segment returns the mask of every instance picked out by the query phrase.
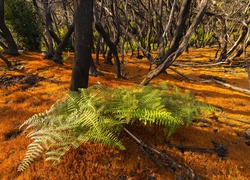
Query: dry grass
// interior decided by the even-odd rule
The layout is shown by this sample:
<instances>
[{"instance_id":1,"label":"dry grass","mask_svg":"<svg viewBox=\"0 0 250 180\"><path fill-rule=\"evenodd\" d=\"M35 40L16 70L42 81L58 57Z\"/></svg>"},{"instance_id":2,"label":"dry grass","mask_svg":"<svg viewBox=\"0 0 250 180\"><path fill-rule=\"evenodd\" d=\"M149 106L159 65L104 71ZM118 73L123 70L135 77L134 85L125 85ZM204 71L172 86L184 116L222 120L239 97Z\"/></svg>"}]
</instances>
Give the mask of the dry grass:
<instances>
[{"instance_id":1,"label":"dry grass","mask_svg":"<svg viewBox=\"0 0 250 180\"><path fill-rule=\"evenodd\" d=\"M10 80L5 82L0 84L0 164L0 179L4 180L15 179L23 180L30 179L60 179L64 180L75 179L123 179L135 180L151 178L160 179L175 179L173 175L165 169L153 163L126 134L122 134L122 141L127 148L127 151L120 151L93 143L88 143L68 153L63 158L62 162L54 168L49 162L44 163L43 158L38 160L22 173L17 173L17 167L24 156L29 141L24 134L17 131L20 125L28 118L36 113L43 112L47 109L58 99L63 97L68 90L71 76L73 55L64 65L57 65L51 61L43 59L41 53L29 53L14 57L7 57L22 71L6 71L4 62L0 61L0 77L14 77L18 77L16 81ZM233 179L248 179L250 175L250 148L244 136L244 131L250 126L216 114L201 122L195 122L187 128L183 127L167 140L162 128L154 126L148 128L137 125L132 128L146 142L159 150L163 150L178 161L190 167L200 176L204 179L214 179L218 180ZM245 95L212 83L189 82L171 70L167 70L168 74L163 74L151 82L169 81L170 85L175 85L184 90L188 89L199 99L205 102L221 108L227 116L248 121L250 120L250 97ZM125 63L125 71L128 75L128 80L114 78L114 67L102 63L98 68L106 76L90 77L90 85L100 83L107 86L129 86L140 83L148 71L149 65L146 59L140 60L126 56ZM247 86L247 76L243 68L233 68L217 66L205 68L175 68L189 77L198 78L202 74L214 76L221 78L230 84L244 88ZM208 154L193 152L182 152L174 148L170 148L164 143L166 140L174 144L209 148L213 147L211 140L227 146L229 155L223 159L214 154ZM215 51L211 49L191 49L189 54L184 53L178 60L179 63L196 64L209 61L213 56Z\"/></svg>"}]
</instances>

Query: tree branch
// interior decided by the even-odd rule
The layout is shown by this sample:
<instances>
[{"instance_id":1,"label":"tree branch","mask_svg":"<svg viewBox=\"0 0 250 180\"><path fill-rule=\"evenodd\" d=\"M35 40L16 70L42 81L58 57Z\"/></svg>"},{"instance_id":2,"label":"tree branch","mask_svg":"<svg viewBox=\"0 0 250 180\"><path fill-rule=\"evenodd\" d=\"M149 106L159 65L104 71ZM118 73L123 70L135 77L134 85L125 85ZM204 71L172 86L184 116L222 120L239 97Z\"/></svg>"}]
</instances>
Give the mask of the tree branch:
<instances>
[{"instance_id":1,"label":"tree branch","mask_svg":"<svg viewBox=\"0 0 250 180\"><path fill-rule=\"evenodd\" d=\"M192 169L183 167L183 166L176 161L172 158L164 153L161 152L155 149L149 145L142 141L142 140L132 133L126 128L124 128L124 130L144 151L145 152L147 153L154 162L166 168L172 172L175 171L171 168L177 168L183 172L184 174L188 176L188 178L199 180L201 179L200 177L196 175ZM167 163L163 162L154 157L153 154L159 155L160 156L167 161L169 162Z\"/></svg>"}]
</instances>

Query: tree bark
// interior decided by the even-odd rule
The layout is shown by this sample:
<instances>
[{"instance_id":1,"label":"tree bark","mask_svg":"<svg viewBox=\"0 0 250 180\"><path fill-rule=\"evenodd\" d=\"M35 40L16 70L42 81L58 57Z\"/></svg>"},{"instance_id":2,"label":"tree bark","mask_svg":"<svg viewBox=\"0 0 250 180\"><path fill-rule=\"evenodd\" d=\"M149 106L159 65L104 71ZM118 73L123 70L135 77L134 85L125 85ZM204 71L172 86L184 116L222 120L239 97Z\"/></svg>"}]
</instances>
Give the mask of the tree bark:
<instances>
[{"instance_id":1,"label":"tree bark","mask_svg":"<svg viewBox=\"0 0 250 180\"><path fill-rule=\"evenodd\" d=\"M74 12L75 40L74 46L75 54L73 68L71 81L70 88L71 91L78 91L80 87L81 88L87 88L88 86L89 73L89 69L92 58L91 54L91 50L93 46L93 30L92 26L93 16L93 0L74 0Z\"/></svg>"},{"instance_id":2,"label":"tree bark","mask_svg":"<svg viewBox=\"0 0 250 180\"><path fill-rule=\"evenodd\" d=\"M65 48L69 39L71 36L74 30L74 25L72 24L69 28L64 38L60 43L57 48L55 52L55 54L53 58L54 61L59 64L63 64L62 57L62 52Z\"/></svg>"},{"instance_id":3,"label":"tree bark","mask_svg":"<svg viewBox=\"0 0 250 180\"><path fill-rule=\"evenodd\" d=\"M189 15L190 6L191 2L191 0L183 0L181 7L180 13L178 17L176 30L173 38L170 45L169 49L165 54L163 57L159 57L161 58L159 62L156 63L159 65L167 58L167 57L178 49L180 42L183 36L184 30L186 25L186 21Z\"/></svg>"},{"instance_id":4,"label":"tree bark","mask_svg":"<svg viewBox=\"0 0 250 180\"><path fill-rule=\"evenodd\" d=\"M162 64L155 69L149 72L147 75L140 84L142 85L146 85L150 83L151 80L157 76L163 71L167 68L174 62L176 58L182 54L182 53L186 48L188 44L188 42L192 34L195 30L202 19L206 10L207 4L207 0L202 0L200 5L200 9L195 18L193 22L187 31L187 32L182 42L177 50L170 55L164 60Z\"/></svg>"},{"instance_id":5,"label":"tree bark","mask_svg":"<svg viewBox=\"0 0 250 180\"><path fill-rule=\"evenodd\" d=\"M49 31L52 30L52 24L51 15L50 8L51 10L50 3L49 1L45 1L44 3L45 15L45 30L47 38L48 43L47 46L48 44L48 49L44 58L46 59L50 59L54 56L54 52L53 41L51 35Z\"/></svg>"},{"instance_id":6,"label":"tree bark","mask_svg":"<svg viewBox=\"0 0 250 180\"><path fill-rule=\"evenodd\" d=\"M217 21L218 19L221 24L221 26L222 26L220 31L214 30L214 31L219 38L220 39L221 47L221 51L220 56L215 60L218 62L225 60L226 57L228 40L227 35L227 27L225 18L221 16L217 16Z\"/></svg>"},{"instance_id":7,"label":"tree bark","mask_svg":"<svg viewBox=\"0 0 250 180\"><path fill-rule=\"evenodd\" d=\"M14 68L11 63L12 62L8 61L8 59L4 57L4 56L0 54L0 58L4 61L9 69L14 69Z\"/></svg>"},{"instance_id":8,"label":"tree bark","mask_svg":"<svg viewBox=\"0 0 250 180\"><path fill-rule=\"evenodd\" d=\"M102 22L96 22L95 25L96 29L102 36L106 43L109 47L114 56L114 59L116 71L116 78L121 78L121 74L120 63L117 50L116 45L110 40L109 36L105 31L101 23Z\"/></svg>"},{"instance_id":9,"label":"tree bark","mask_svg":"<svg viewBox=\"0 0 250 180\"><path fill-rule=\"evenodd\" d=\"M16 44L9 30L4 21L4 0L0 0L0 28L2 32L1 34L5 40L7 44L7 48L4 52L4 53L12 55L18 55L19 53L18 54L18 49Z\"/></svg>"}]
</instances>

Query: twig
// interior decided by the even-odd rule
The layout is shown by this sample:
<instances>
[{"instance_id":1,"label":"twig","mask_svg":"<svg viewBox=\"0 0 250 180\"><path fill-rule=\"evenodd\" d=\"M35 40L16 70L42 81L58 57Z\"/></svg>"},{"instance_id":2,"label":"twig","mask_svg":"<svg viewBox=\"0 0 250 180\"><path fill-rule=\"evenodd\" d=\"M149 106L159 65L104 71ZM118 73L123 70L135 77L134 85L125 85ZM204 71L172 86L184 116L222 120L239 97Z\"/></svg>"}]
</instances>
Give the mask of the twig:
<instances>
[{"instance_id":1,"label":"twig","mask_svg":"<svg viewBox=\"0 0 250 180\"><path fill-rule=\"evenodd\" d=\"M195 174L193 170L189 168L186 168L184 167L172 158L164 153L161 152L155 149L141 140L141 139L137 137L126 128L124 128L124 131L135 140L138 145L147 153L154 162L164 167L165 167L172 172L174 171L172 168L172 167L180 169L183 173L187 175L189 178L194 179L200 180L201 178ZM169 162L169 164L161 161L157 159L152 155L155 154L156 154L160 156Z\"/></svg>"},{"instance_id":2,"label":"twig","mask_svg":"<svg viewBox=\"0 0 250 180\"><path fill-rule=\"evenodd\" d=\"M245 89L234 86L227 83L222 82L218 80L212 79L212 81L218 84L220 84L224 86L232 89L246 94L249 95L250 95L250 90Z\"/></svg>"},{"instance_id":3,"label":"twig","mask_svg":"<svg viewBox=\"0 0 250 180\"><path fill-rule=\"evenodd\" d=\"M199 64L201 65L195 64L172 64L172 66L185 67L208 67L215 66L223 64L229 64L226 62L217 62L219 63L207 64Z\"/></svg>"},{"instance_id":4,"label":"twig","mask_svg":"<svg viewBox=\"0 0 250 180\"><path fill-rule=\"evenodd\" d=\"M220 113L221 116L225 118L229 119L243 123L250 124L250 122L248 121L243 120L235 118L230 117L222 113Z\"/></svg>"}]
</instances>

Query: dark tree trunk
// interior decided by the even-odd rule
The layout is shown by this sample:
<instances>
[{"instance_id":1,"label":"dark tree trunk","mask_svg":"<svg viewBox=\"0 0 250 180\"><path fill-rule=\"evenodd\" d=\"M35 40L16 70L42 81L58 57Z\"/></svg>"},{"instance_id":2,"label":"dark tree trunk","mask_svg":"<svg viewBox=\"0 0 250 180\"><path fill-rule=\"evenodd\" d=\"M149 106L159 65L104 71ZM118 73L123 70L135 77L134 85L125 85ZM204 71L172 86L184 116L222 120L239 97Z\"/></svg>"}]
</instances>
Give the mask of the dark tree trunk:
<instances>
[{"instance_id":1,"label":"dark tree trunk","mask_svg":"<svg viewBox=\"0 0 250 180\"><path fill-rule=\"evenodd\" d=\"M14 68L10 62L9 60L8 62L8 59L4 57L4 56L0 54L0 58L4 61L9 69L14 69Z\"/></svg>"},{"instance_id":2,"label":"dark tree trunk","mask_svg":"<svg viewBox=\"0 0 250 180\"><path fill-rule=\"evenodd\" d=\"M5 40L7 45L7 49L4 52L4 53L12 55L18 55L19 53L18 54L18 49L16 44L9 30L4 21L4 0L0 0L0 28L2 32L1 34Z\"/></svg>"},{"instance_id":3,"label":"dark tree trunk","mask_svg":"<svg viewBox=\"0 0 250 180\"><path fill-rule=\"evenodd\" d=\"M69 39L71 36L74 30L74 25L72 24L69 28L67 33L66 34L64 38L60 43L57 48L55 52L55 54L53 58L54 61L59 64L63 64L62 57L62 52L65 48Z\"/></svg>"},{"instance_id":4,"label":"dark tree trunk","mask_svg":"<svg viewBox=\"0 0 250 180\"><path fill-rule=\"evenodd\" d=\"M78 91L80 87L81 88L88 88L89 70L90 64L92 60L91 51L91 50L93 46L93 31L92 27L93 13L93 0L74 0L74 20L75 34L74 32L75 38L74 46L75 54L73 68L71 81L70 88L71 91Z\"/></svg>"},{"instance_id":5,"label":"dark tree trunk","mask_svg":"<svg viewBox=\"0 0 250 180\"><path fill-rule=\"evenodd\" d=\"M45 1L44 3L45 15L45 29L48 43L47 46L48 44L48 49L44 58L46 59L50 59L53 58L54 54L54 50L52 36L51 38L50 30L52 30L52 22L50 10L50 6L49 1Z\"/></svg>"},{"instance_id":6,"label":"dark tree trunk","mask_svg":"<svg viewBox=\"0 0 250 180\"><path fill-rule=\"evenodd\" d=\"M5 50L9 49L8 48L4 43L0 41L0 46ZM2 37L2 32L1 35Z\"/></svg>"},{"instance_id":7,"label":"dark tree trunk","mask_svg":"<svg viewBox=\"0 0 250 180\"><path fill-rule=\"evenodd\" d=\"M97 71L93 58L92 57L90 64L89 75L92 76L97 77L99 75L104 75L102 73Z\"/></svg>"},{"instance_id":8,"label":"dark tree trunk","mask_svg":"<svg viewBox=\"0 0 250 180\"><path fill-rule=\"evenodd\" d=\"M164 60L162 64L155 69L149 72L146 77L145 77L141 83L141 85L147 85L153 78L157 76L163 71L170 66L174 62L177 57L179 57L186 48L188 44L188 42L191 36L195 30L202 19L206 10L207 4L207 0L202 0L200 6L201 9L199 11L194 19L193 23L191 25L187 31L185 37L184 35L183 40L178 49L172 53Z\"/></svg>"},{"instance_id":9,"label":"dark tree trunk","mask_svg":"<svg viewBox=\"0 0 250 180\"><path fill-rule=\"evenodd\" d=\"M106 64L113 65L112 59L113 55L112 57L112 51L110 48L107 53L107 55L104 62Z\"/></svg>"},{"instance_id":10,"label":"dark tree trunk","mask_svg":"<svg viewBox=\"0 0 250 180\"><path fill-rule=\"evenodd\" d=\"M57 45L59 45L61 42L60 38L59 38L53 30L49 29L50 36L53 38Z\"/></svg>"},{"instance_id":11,"label":"dark tree trunk","mask_svg":"<svg viewBox=\"0 0 250 180\"><path fill-rule=\"evenodd\" d=\"M238 47L233 54L232 53L229 57L228 56L226 60L228 61L232 61L237 57L241 56L242 55L244 51L242 46L238 46ZM245 44L246 49L249 45L250 47L250 40L248 40Z\"/></svg>"},{"instance_id":12,"label":"dark tree trunk","mask_svg":"<svg viewBox=\"0 0 250 180\"><path fill-rule=\"evenodd\" d=\"M245 22L240 29L241 33L238 38L237 40L229 50L223 52L222 50L221 55L218 59L216 55L215 58L215 59L219 61L230 61L234 59L236 57L240 56L243 52L243 47L241 45L244 40L245 39L247 38L248 26L250 22L250 18L248 18ZM245 42L246 47L248 47L250 43L248 39L246 43ZM219 47L218 52L220 48L221 50L221 47ZM226 34L226 33L227 32L223 33Z\"/></svg>"},{"instance_id":13,"label":"dark tree trunk","mask_svg":"<svg viewBox=\"0 0 250 180\"><path fill-rule=\"evenodd\" d=\"M158 0L158 7L159 11L158 9L159 12L157 14L157 34L158 42L159 50L158 57L162 57L164 54L164 39L162 35L163 33L162 25L162 21L163 5L163 0Z\"/></svg>"},{"instance_id":14,"label":"dark tree trunk","mask_svg":"<svg viewBox=\"0 0 250 180\"><path fill-rule=\"evenodd\" d=\"M98 38L95 51L96 56L95 63L98 65L100 65L99 60L100 47L101 43L101 37L102 39L101 35L98 35Z\"/></svg>"},{"instance_id":15,"label":"dark tree trunk","mask_svg":"<svg viewBox=\"0 0 250 180\"><path fill-rule=\"evenodd\" d=\"M227 29L226 22L225 18L221 16L217 16L217 20L220 22L222 27L221 26L221 31L214 30L214 31L219 38L219 39L221 43L221 50L219 58L218 56L216 60L218 62L224 61L226 58L228 40L227 35Z\"/></svg>"},{"instance_id":16,"label":"dark tree trunk","mask_svg":"<svg viewBox=\"0 0 250 180\"><path fill-rule=\"evenodd\" d=\"M157 64L159 65L159 64L163 63L163 62L167 57L178 49L180 42L183 37L184 33L183 31L184 31L186 25L186 21L189 16L189 12L190 8L191 0L183 0L181 7L180 13L178 17L176 30L173 38L171 42L170 47L163 57L161 59Z\"/></svg>"},{"instance_id":17,"label":"dark tree trunk","mask_svg":"<svg viewBox=\"0 0 250 180\"><path fill-rule=\"evenodd\" d=\"M100 22L96 22L95 25L96 29L102 36L106 43L109 47L111 52L113 53L114 57L115 66L116 70L116 78L121 78L121 74L120 63L117 50L115 43L114 43L110 40L109 36L105 31L101 23Z\"/></svg>"}]
</instances>

